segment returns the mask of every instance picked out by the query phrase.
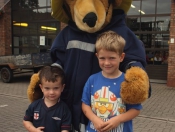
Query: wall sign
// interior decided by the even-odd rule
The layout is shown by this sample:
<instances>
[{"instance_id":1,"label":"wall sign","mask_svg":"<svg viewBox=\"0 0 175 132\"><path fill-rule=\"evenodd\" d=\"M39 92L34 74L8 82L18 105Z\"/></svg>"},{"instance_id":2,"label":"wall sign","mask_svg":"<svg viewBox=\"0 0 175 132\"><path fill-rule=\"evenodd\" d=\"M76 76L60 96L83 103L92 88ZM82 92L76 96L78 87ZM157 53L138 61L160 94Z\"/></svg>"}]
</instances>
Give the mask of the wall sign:
<instances>
[{"instance_id":1,"label":"wall sign","mask_svg":"<svg viewBox=\"0 0 175 132\"><path fill-rule=\"evenodd\" d=\"M171 38L170 43L174 43L174 38Z\"/></svg>"}]
</instances>

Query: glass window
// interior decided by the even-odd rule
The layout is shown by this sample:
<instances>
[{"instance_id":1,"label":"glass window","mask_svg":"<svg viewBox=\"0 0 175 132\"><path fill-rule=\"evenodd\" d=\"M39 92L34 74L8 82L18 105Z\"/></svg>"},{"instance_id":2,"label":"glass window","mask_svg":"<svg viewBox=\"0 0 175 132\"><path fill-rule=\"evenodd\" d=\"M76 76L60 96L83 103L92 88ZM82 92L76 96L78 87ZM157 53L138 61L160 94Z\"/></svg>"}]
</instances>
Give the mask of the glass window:
<instances>
[{"instance_id":1,"label":"glass window","mask_svg":"<svg viewBox=\"0 0 175 132\"><path fill-rule=\"evenodd\" d=\"M55 22L41 22L39 23L38 24L38 32L41 34L47 33L52 34L57 34L60 29L59 27L59 23Z\"/></svg>"},{"instance_id":2,"label":"glass window","mask_svg":"<svg viewBox=\"0 0 175 132\"><path fill-rule=\"evenodd\" d=\"M21 8L20 0L11 0L12 9L15 10L19 10L20 6Z\"/></svg>"},{"instance_id":3,"label":"glass window","mask_svg":"<svg viewBox=\"0 0 175 132\"><path fill-rule=\"evenodd\" d=\"M38 6L38 0L20 0L19 4L20 6L21 7L25 9L32 8L37 8ZM45 0L43 0L43 1L44 1Z\"/></svg>"},{"instance_id":4,"label":"glass window","mask_svg":"<svg viewBox=\"0 0 175 132\"><path fill-rule=\"evenodd\" d=\"M150 33L142 33L144 34L140 34L140 38L144 44L145 46L145 48L153 48L152 38L152 34Z\"/></svg>"},{"instance_id":5,"label":"glass window","mask_svg":"<svg viewBox=\"0 0 175 132\"><path fill-rule=\"evenodd\" d=\"M158 27L160 31L169 31L170 25L170 16L163 16L161 17L156 17L156 19L157 29Z\"/></svg>"},{"instance_id":6,"label":"glass window","mask_svg":"<svg viewBox=\"0 0 175 132\"><path fill-rule=\"evenodd\" d=\"M60 22L59 22L52 17L51 14L50 0L15 0L17 1L12 1L12 11L13 15L12 19L13 23L13 45L12 43L13 50L13 54L22 54L33 53L44 52L48 50L51 46L54 39L60 30ZM17 6L17 8L15 7L13 6Z\"/></svg>"},{"instance_id":7,"label":"glass window","mask_svg":"<svg viewBox=\"0 0 175 132\"><path fill-rule=\"evenodd\" d=\"M168 49L168 48L169 34L156 34L155 39L155 48Z\"/></svg>"},{"instance_id":8,"label":"glass window","mask_svg":"<svg viewBox=\"0 0 175 132\"><path fill-rule=\"evenodd\" d=\"M140 14L139 9L140 11L140 1L133 1L130 9L128 10L130 11L126 14L131 15L139 15Z\"/></svg>"},{"instance_id":9,"label":"glass window","mask_svg":"<svg viewBox=\"0 0 175 132\"><path fill-rule=\"evenodd\" d=\"M131 7L127 15L127 17L126 22L129 28L141 39L145 46L146 54L146 59L148 64L158 65L167 64L167 59L169 46L168 43L169 39L170 19L170 11L171 1L169 0L168 1L164 0L133 0ZM158 56L158 55L162 57L162 61L156 62L153 57Z\"/></svg>"},{"instance_id":10,"label":"glass window","mask_svg":"<svg viewBox=\"0 0 175 132\"><path fill-rule=\"evenodd\" d=\"M46 5L46 1L49 1L47 0L38 0L39 6L40 7L45 7Z\"/></svg>"},{"instance_id":11,"label":"glass window","mask_svg":"<svg viewBox=\"0 0 175 132\"><path fill-rule=\"evenodd\" d=\"M46 5L48 6L51 6L51 0L47 0L46 3L47 1Z\"/></svg>"},{"instance_id":12,"label":"glass window","mask_svg":"<svg viewBox=\"0 0 175 132\"><path fill-rule=\"evenodd\" d=\"M172 12L171 11L171 1L169 0L157 0L157 14L164 14ZM167 7L168 7L168 8L167 9Z\"/></svg>"},{"instance_id":13,"label":"glass window","mask_svg":"<svg viewBox=\"0 0 175 132\"><path fill-rule=\"evenodd\" d=\"M35 22L29 22L28 29L28 31L29 29L28 34L33 35L37 35L38 34L37 25L39 25Z\"/></svg>"},{"instance_id":14,"label":"glass window","mask_svg":"<svg viewBox=\"0 0 175 132\"><path fill-rule=\"evenodd\" d=\"M140 18L138 17L128 17L127 20L127 25L132 31L136 31L140 30Z\"/></svg>"},{"instance_id":15,"label":"glass window","mask_svg":"<svg viewBox=\"0 0 175 132\"><path fill-rule=\"evenodd\" d=\"M34 12L35 17L36 16L34 19L39 20L44 20L53 19L51 15L51 8L42 8L33 10ZM33 20L33 19L32 19L32 20Z\"/></svg>"},{"instance_id":16,"label":"glass window","mask_svg":"<svg viewBox=\"0 0 175 132\"><path fill-rule=\"evenodd\" d=\"M141 31L154 31L155 29L155 17L141 17Z\"/></svg>"},{"instance_id":17,"label":"glass window","mask_svg":"<svg viewBox=\"0 0 175 132\"><path fill-rule=\"evenodd\" d=\"M155 7L156 3L155 5L156 1L154 0L143 0L142 2L141 11L141 15L155 14L155 9L156 5Z\"/></svg>"}]
</instances>

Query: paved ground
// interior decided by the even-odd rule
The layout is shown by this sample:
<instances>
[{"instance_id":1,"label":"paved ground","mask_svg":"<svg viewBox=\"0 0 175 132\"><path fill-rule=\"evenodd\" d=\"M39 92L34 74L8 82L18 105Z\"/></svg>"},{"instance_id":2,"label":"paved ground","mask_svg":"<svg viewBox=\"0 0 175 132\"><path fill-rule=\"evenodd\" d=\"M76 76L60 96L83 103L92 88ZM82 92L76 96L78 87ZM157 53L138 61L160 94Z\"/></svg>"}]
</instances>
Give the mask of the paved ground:
<instances>
[{"instance_id":1,"label":"paved ground","mask_svg":"<svg viewBox=\"0 0 175 132\"><path fill-rule=\"evenodd\" d=\"M143 104L143 111L142 109L140 116L135 119L134 120L134 132L175 132L175 92L175 88L168 87L164 84L160 84L152 83L152 97L145 102Z\"/></svg>"},{"instance_id":2,"label":"paved ground","mask_svg":"<svg viewBox=\"0 0 175 132\"><path fill-rule=\"evenodd\" d=\"M152 97L145 102L143 104L143 109L138 117L134 119L134 132L175 132L175 88L171 88L166 86L165 84L153 83L152 84ZM29 102L27 98L26 93L30 78L31 74L23 74L25 75L17 76L15 77L13 83L4 83L0 81L0 132L26 132L22 124L22 120L26 109L29 104Z\"/></svg>"}]
</instances>

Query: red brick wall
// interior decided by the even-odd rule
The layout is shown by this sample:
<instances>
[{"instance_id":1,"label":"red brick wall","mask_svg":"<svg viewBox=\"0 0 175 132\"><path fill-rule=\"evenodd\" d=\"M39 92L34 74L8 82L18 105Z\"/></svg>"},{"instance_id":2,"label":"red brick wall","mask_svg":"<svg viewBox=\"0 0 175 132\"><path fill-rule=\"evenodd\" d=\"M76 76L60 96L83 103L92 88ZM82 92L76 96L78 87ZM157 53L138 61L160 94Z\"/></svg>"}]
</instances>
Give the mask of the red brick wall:
<instances>
[{"instance_id":1,"label":"red brick wall","mask_svg":"<svg viewBox=\"0 0 175 132\"><path fill-rule=\"evenodd\" d=\"M11 42L12 44L11 27L11 4L10 2L2 9L4 12L3 16L0 19L0 56L5 55L11 55L12 53Z\"/></svg>"},{"instance_id":2,"label":"red brick wall","mask_svg":"<svg viewBox=\"0 0 175 132\"><path fill-rule=\"evenodd\" d=\"M170 33L170 37L169 50L169 54L168 67L168 71L167 84L168 86L175 87L175 2L174 0L170 0L172 1L171 8L171 16L170 20L171 18ZM174 42L171 41L171 39L174 39Z\"/></svg>"}]
</instances>

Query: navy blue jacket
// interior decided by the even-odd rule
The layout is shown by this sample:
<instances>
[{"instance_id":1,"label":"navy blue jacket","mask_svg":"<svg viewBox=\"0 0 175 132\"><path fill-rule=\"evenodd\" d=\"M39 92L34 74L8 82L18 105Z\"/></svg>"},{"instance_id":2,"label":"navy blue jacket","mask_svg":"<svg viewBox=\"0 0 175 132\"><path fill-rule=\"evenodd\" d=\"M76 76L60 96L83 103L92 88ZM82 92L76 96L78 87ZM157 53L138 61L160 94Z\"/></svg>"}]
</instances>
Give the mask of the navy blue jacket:
<instances>
[{"instance_id":1,"label":"navy blue jacket","mask_svg":"<svg viewBox=\"0 0 175 132\"><path fill-rule=\"evenodd\" d=\"M80 129L79 128L79 122L84 123L84 117L81 108L81 99L84 85L87 80L89 76L102 70L99 68L98 61L95 55L95 42L98 35L99 34L105 31L111 30L116 32L122 36L126 41L126 45L124 51L126 55L124 60L120 66L120 70L124 72L127 64L132 61L137 61L137 63L132 64L144 68L146 64L144 47L132 31L126 26L125 21L125 13L121 10L114 10L113 16L110 24L109 24L102 30L98 32L94 33L89 33L79 30L73 22L69 22L68 26L61 31L55 39L53 44L51 48L51 56L53 63L57 63L62 66L66 74L66 86L62 94L61 98L67 103L70 108L72 112L73 117L72 122L76 130Z\"/></svg>"}]
</instances>

